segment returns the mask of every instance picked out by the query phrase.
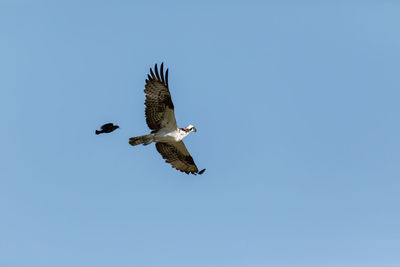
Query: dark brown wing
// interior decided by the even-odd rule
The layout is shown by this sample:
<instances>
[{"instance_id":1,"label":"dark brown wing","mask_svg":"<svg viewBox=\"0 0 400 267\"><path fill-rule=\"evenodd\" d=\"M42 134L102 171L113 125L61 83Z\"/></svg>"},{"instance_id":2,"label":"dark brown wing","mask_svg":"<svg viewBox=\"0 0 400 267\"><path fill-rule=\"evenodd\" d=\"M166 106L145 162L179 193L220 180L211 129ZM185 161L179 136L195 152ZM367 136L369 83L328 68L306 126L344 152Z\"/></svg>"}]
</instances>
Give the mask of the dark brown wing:
<instances>
[{"instance_id":1,"label":"dark brown wing","mask_svg":"<svg viewBox=\"0 0 400 267\"><path fill-rule=\"evenodd\" d=\"M113 126L113 123L108 123L101 126L102 131L103 130L110 128Z\"/></svg>"},{"instance_id":2,"label":"dark brown wing","mask_svg":"<svg viewBox=\"0 0 400 267\"><path fill-rule=\"evenodd\" d=\"M145 110L146 120L149 128L154 131L167 127L172 129L176 129L177 127L176 121L174 113L174 107L169 90L168 85L168 69L167 69L164 77L163 64L162 62L159 74L158 69L156 63L154 68L155 74L150 67L150 74L146 80L145 90L144 91L146 95L145 106L146 106Z\"/></svg>"},{"instance_id":3,"label":"dark brown wing","mask_svg":"<svg viewBox=\"0 0 400 267\"><path fill-rule=\"evenodd\" d=\"M166 161L166 162L171 164L173 168L175 168L178 170L187 174L192 173L190 174L195 174L199 173L197 166L194 162L192 157L186 148L183 142L182 141L174 143L164 143L160 142L156 143L156 149L162 156ZM201 174L205 171L202 170Z\"/></svg>"}]
</instances>

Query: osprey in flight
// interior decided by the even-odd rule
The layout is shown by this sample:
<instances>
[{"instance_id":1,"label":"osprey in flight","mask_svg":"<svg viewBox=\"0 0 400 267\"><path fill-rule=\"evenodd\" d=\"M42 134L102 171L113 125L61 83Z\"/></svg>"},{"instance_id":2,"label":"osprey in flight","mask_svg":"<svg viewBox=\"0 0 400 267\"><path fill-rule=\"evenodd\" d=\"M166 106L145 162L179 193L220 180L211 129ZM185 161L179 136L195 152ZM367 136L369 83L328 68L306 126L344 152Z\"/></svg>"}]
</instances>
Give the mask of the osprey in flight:
<instances>
[{"instance_id":1,"label":"osprey in flight","mask_svg":"<svg viewBox=\"0 0 400 267\"><path fill-rule=\"evenodd\" d=\"M146 96L145 105L145 112L147 125L152 130L150 134L130 138L128 143L134 146L141 144L148 145L154 142L157 150L162 156L166 162L171 164L176 169L187 174L202 174L206 169L199 171L190 154L186 148L182 140L191 132L196 132L196 128L192 125L182 128L178 128L175 117L174 111L174 107L168 85L168 68L164 74L162 62L159 73L156 63L153 71L150 67L150 74L146 80L145 91Z\"/></svg>"}]
</instances>

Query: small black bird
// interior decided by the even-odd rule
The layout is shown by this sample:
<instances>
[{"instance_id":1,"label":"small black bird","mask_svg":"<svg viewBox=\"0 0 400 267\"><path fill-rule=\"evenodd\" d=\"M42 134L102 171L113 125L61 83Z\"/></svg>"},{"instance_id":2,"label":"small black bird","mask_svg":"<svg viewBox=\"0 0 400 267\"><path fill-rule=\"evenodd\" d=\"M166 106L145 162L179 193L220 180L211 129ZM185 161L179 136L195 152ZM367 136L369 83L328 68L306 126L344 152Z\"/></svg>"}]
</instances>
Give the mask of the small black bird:
<instances>
[{"instance_id":1,"label":"small black bird","mask_svg":"<svg viewBox=\"0 0 400 267\"><path fill-rule=\"evenodd\" d=\"M96 130L96 132L95 130L96 135L103 133L110 133L114 131L116 129L120 127L117 125L112 124L114 123L108 123L101 126L101 131Z\"/></svg>"}]
</instances>

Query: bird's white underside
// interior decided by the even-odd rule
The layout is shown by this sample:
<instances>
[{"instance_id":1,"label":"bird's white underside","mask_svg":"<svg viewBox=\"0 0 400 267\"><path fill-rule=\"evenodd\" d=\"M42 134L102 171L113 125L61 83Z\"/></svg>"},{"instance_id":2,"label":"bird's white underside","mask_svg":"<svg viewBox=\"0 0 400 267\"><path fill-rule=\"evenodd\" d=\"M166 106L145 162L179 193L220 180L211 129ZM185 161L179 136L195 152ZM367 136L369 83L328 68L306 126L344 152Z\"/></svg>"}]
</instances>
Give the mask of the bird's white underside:
<instances>
[{"instance_id":1,"label":"bird's white underside","mask_svg":"<svg viewBox=\"0 0 400 267\"><path fill-rule=\"evenodd\" d=\"M178 128L172 130L167 128L162 128L164 129L159 129L161 130L157 132L154 137L156 142L177 142L182 141L182 139L189 133L187 133L183 131Z\"/></svg>"}]
</instances>

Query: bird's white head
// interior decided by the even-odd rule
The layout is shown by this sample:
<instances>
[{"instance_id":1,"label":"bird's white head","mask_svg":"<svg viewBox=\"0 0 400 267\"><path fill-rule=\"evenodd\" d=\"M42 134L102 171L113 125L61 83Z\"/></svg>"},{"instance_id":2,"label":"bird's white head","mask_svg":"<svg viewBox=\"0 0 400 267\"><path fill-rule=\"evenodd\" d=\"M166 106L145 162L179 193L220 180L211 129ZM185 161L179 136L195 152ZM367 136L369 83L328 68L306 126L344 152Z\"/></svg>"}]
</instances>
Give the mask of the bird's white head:
<instances>
[{"instance_id":1,"label":"bird's white head","mask_svg":"<svg viewBox=\"0 0 400 267\"><path fill-rule=\"evenodd\" d=\"M188 125L187 127L183 128L184 131L189 133L190 132L195 132L198 130L192 125Z\"/></svg>"}]
</instances>

